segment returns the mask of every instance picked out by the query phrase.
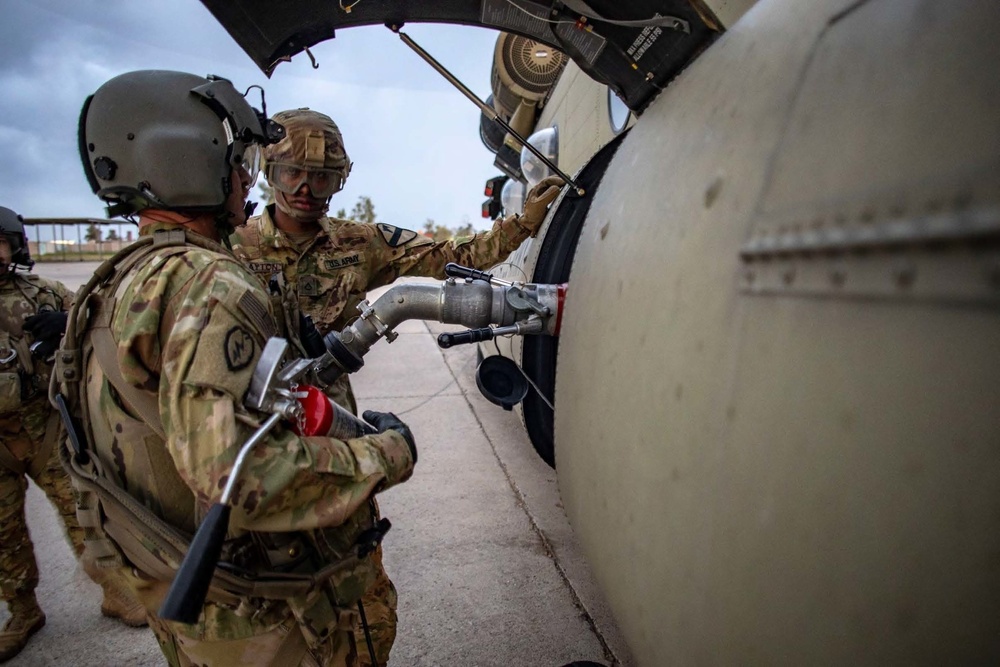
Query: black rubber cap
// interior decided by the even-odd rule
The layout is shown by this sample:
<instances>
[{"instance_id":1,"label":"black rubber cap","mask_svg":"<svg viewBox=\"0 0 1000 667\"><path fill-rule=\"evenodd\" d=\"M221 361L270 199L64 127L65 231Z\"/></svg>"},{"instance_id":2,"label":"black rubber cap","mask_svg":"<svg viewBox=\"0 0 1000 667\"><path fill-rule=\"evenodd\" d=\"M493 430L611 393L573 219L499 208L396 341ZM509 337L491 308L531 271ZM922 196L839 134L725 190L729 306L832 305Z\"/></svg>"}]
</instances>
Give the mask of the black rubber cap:
<instances>
[{"instance_id":1,"label":"black rubber cap","mask_svg":"<svg viewBox=\"0 0 1000 667\"><path fill-rule=\"evenodd\" d=\"M477 386L487 400L508 410L524 399L528 391L528 384L520 370L514 362L508 358L497 355L484 358L477 369L476 378Z\"/></svg>"}]
</instances>

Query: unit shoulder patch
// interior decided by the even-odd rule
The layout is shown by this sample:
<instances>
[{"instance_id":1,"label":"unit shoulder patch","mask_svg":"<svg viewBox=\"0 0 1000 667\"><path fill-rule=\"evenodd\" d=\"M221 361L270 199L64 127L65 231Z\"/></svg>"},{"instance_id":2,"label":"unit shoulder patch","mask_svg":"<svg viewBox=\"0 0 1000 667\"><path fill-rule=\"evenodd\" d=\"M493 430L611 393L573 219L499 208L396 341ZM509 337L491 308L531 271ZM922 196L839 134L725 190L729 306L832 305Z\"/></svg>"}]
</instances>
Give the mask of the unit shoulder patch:
<instances>
[{"instance_id":1,"label":"unit shoulder patch","mask_svg":"<svg viewBox=\"0 0 1000 667\"><path fill-rule=\"evenodd\" d=\"M224 355L228 369L232 372L240 371L248 366L254 357L255 349L255 341L249 332L243 326L233 326L226 334L224 344Z\"/></svg>"},{"instance_id":2,"label":"unit shoulder patch","mask_svg":"<svg viewBox=\"0 0 1000 667\"><path fill-rule=\"evenodd\" d=\"M397 227L383 223L378 223L376 226L386 242L391 247L397 247L405 245L411 242L419 236L417 232Z\"/></svg>"}]
</instances>

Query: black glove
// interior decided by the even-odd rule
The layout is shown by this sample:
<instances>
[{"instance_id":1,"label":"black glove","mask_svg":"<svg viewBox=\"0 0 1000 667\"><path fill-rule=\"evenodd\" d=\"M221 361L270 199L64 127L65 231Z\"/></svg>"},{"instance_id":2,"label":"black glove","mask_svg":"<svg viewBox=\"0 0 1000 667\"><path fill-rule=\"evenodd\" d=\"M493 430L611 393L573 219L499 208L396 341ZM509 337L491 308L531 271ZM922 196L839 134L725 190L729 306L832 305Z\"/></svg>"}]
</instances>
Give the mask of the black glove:
<instances>
[{"instance_id":1,"label":"black glove","mask_svg":"<svg viewBox=\"0 0 1000 667\"><path fill-rule=\"evenodd\" d=\"M68 319L68 313L64 312L47 311L41 312L26 319L23 324L23 330L31 334L35 341L30 348L33 356L42 359L50 357L58 348L60 339L65 331Z\"/></svg>"},{"instance_id":2,"label":"black glove","mask_svg":"<svg viewBox=\"0 0 1000 667\"><path fill-rule=\"evenodd\" d=\"M363 419L375 427L380 434L388 430L394 430L403 436L409 448L414 464L417 462L417 451L413 435L408 426L404 423L394 414L367 410L362 415Z\"/></svg>"}]
</instances>

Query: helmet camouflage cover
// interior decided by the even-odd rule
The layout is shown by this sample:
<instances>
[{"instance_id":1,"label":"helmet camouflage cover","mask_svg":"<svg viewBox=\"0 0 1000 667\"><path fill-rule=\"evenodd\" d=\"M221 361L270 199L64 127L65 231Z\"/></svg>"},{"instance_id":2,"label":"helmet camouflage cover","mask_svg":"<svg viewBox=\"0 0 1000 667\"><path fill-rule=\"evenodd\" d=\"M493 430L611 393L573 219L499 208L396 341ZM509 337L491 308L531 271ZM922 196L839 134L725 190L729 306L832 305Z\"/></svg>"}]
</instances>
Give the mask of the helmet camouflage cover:
<instances>
[{"instance_id":1,"label":"helmet camouflage cover","mask_svg":"<svg viewBox=\"0 0 1000 667\"><path fill-rule=\"evenodd\" d=\"M272 119L286 128L284 140L264 148L263 154L265 171L268 163L293 165L305 168L322 169L333 169L341 172L344 179L349 175L352 166L345 149L342 135L335 122L327 115L305 108L277 112Z\"/></svg>"}]
</instances>

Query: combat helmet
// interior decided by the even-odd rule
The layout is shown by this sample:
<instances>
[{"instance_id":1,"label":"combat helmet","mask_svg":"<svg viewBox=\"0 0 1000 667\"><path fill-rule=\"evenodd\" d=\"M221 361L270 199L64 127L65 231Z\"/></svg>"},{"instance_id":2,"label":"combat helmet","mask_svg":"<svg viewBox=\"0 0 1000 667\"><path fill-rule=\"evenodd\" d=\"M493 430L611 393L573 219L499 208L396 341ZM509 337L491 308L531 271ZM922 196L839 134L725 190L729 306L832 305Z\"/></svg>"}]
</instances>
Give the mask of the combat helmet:
<instances>
[{"instance_id":1,"label":"combat helmet","mask_svg":"<svg viewBox=\"0 0 1000 667\"><path fill-rule=\"evenodd\" d=\"M331 196L341 190L351 170L352 164L346 152L342 135L337 125L329 116L307 108L300 108L276 113L273 120L285 127L285 136L281 141L263 148L263 166L265 177L274 190L276 204L286 213L295 217L314 217L309 214L292 209L286 203L283 195L296 193L304 184L308 184L313 197L328 201Z\"/></svg>"},{"instance_id":2,"label":"combat helmet","mask_svg":"<svg viewBox=\"0 0 1000 667\"><path fill-rule=\"evenodd\" d=\"M34 263L30 256L28 243L23 223L23 217L12 210L4 207L0 207L0 235L7 240L11 248L12 256L9 268L20 266L30 269Z\"/></svg>"},{"instance_id":3,"label":"combat helmet","mask_svg":"<svg viewBox=\"0 0 1000 667\"><path fill-rule=\"evenodd\" d=\"M245 167L254 181L259 170L259 146L281 140L283 129L251 106L228 80L213 76L205 77L174 71L146 70L127 73L109 80L84 102L79 121L79 147L85 173L93 191L108 204L108 216L127 215L149 208L187 212L222 212L232 186L230 177L232 168Z\"/></svg>"}]
</instances>

